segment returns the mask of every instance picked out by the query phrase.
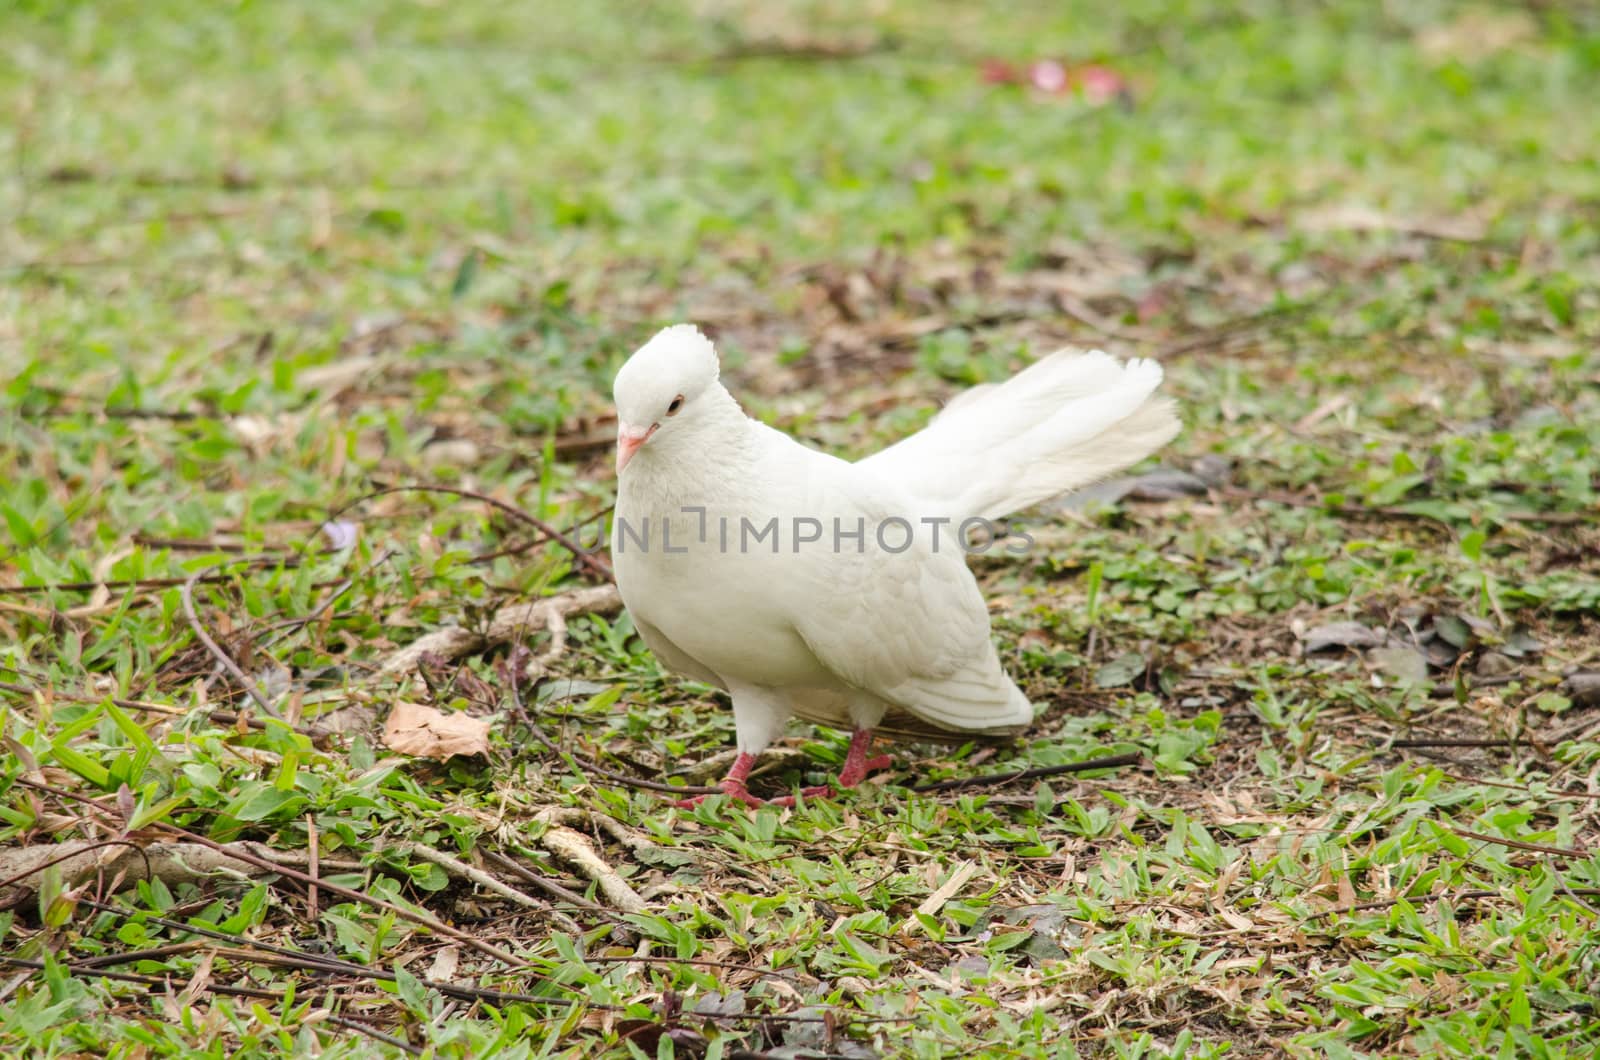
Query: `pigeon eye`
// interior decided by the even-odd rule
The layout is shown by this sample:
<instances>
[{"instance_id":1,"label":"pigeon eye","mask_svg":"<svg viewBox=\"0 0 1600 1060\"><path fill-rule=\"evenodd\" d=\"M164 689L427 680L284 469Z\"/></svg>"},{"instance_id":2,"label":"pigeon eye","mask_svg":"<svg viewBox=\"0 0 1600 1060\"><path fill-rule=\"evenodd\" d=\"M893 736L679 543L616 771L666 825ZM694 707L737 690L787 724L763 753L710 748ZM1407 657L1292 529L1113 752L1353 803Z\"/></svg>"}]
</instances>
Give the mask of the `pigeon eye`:
<instances>
[{"instance_id":1,"label":"pigeon eye","mask_svg":"<svg viewBox=\"0 0 1600 1060\"><path fill-rule=\"evenodd\" d=\"M684 396L680 394L672 400L667 409L667 416L675 415L681 408L684 402Z\"/></svg>"}]
</instances>

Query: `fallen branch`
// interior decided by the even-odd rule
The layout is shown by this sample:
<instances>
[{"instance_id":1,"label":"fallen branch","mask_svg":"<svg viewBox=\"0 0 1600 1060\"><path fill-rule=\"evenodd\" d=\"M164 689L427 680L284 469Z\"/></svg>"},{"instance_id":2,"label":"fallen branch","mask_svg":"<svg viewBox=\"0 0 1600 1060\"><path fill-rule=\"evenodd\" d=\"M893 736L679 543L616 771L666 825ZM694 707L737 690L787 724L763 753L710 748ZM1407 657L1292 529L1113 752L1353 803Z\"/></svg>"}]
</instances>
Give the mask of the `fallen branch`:
<instances>
[{"instance_id":1,"label":"fallen branch","mask_svg":"<svg viewBox=\"0 0 1600 1060\"><path fill-rule=\"evenodd\" d=\"M564 825L552 825L537 839L541 845L597 885L600 891L617 908L627 913L642 913L648 909L643 899L599 854L586 836Z\"/></svg>"},{"instance_id":2,"label":"fallen branch","mask_svg":"<svg viewBox=\"0 0 1600 1060\"><path fill-rule=\"evenodd\" d=\"M87 704L99 704L106 697L88 697L63 692L57 689L48 690L0 681L0 691L23 695L47 695L52 698ZM179 718L189 713L189 709L160 703L112 697L110 702L125 710L156 713ZM213 721L225 726L242 725L246 728L259 731L267 729L267 723L256 717L227 710L209 710L206 715ZM327 750L337 733L319 728L302 725L292 725L293 731L308 737L316 748Z\"/></svg>"},{"instance_id":3,"label":"fallen branch","mask_svg":"<svg viewBox=\"0 0 1600 1060\"><path fill-rule=\"evenodd\" d=\"M1356 518L1387 518L1404 519L1430 523L1453 534L1455 528L1448 520L1428 513L1395 506L1330 503L1319 497L1305 497L1277 492L1256 493L1245 489L1226 488L1223 495L1234 499L1262 501ZM1588 525L1594 517L1582 512L1543 512L1531 510L1506 510L1485 513L1489 519L1519 523L1547 523L1553 525Z\"/></svg>"},{"instance_id":4,"label":"fallen branch","mask_svg":"<svg viewBox=\"0 0 1600 1060\"><path fill-rule=\"evenodd\" d=\"M1432 737L1428 738L1406 738L1390 740L1386 746L1395 749L1449 748L1509 748L1518 746L1517 741L1505 739Z\"/></svg>"},{"instance_id":5,"label":"fallen branch","mask_svg":"<svg viewBox=\"0 0 1600 1060\"><path fill-rule=\"evenodd\" d=\"M280 875L308 886L315 885L327 892L395 914L399 918L460 942L494 959L516 967L525 967L527 962L466 932L453 927L426 912L385 900L307 873L247 850L244 844L223 844L167 822L155 822L150 827L165 831L190 844L196 844L232 857L267 873ZM14 783L73 801L86 804L102 811L107 809L93 798L17 776Z\"/></svg>"},{"instance_id":6,"label":"fallen branch","mask_svg":"<svg viewBox=\"0 0 1600 1060\"><path fill-rule=\"evenodd\" d=\"M232 944L226 953L233 959L266 963L314 972L321 975L340 974L375 983L394 983L394 977L386 971L339 958L307 953L245 936L233 936L205 927L173 921L141 911L122 910L90 899L80 899L84 904L109 913ZM633 1007L595 1002L572 997L534 995L423 978L420 984L455 999L498 1003L515 1002L566 1007L581 1005L587 1009L618 1013L629 1012ZM910 1017L868 1016L842 1009L831 1009L820 1015L771 1013L727 1013L718 1017L723 1019L838 1026L909 1022ZM121 981L170 986L170 980L156 976L102 971L107 955L81 962L59 965L69 972ZM206 985L208 990L219 993L281 1001L284 995L264 990ZM0 956L0 962L36 970L44 969L43 962ZM296 990L299 997L320 988L314 985ZM700 964L713 962L679 961L674 963ZM628 961L650 960L630 955ZM145 950L145 957L157 951Z\"/></svg>"},{"instance_id":7,"label":"fallen branch","mask_svg":"<svg viewBox=\"0 0 1600 1060\"><path fill-rule=\"evenodd\" d=\"M193 599L194 587L198 580L217 565L213 565L194 572L184 583L181 589L181 601L186 618L196 637L218 662L245 690L264 712L275 719L282 720L281 716L256 685L227 653L207 633L199 619Z\"/></svg>"},{"instance_id":8,"label":"fallen branch","mask_svg":"<svg viewBox=\"0 0 1600 1060\"><path fill-rule=\"evenodd\" d=\"M322 889L352 901L366 904L393 913L400 918L427 928L435 933L452 938L495 959L517 967L525 966L527 962L466 932L456 929L428 913L382 899L358 890L333 883L286 866L275 865L269 860L235 852L240 859L308 885L317 885ZM216 850L224 850L223 845L174 825L162 822L155 826Z\"/></svg>"},{"instance_id":9,"label":"fallen branch","mask_svg":"<svg viewBox=\"0 0 1600 1060\"><path fill-rule=\"evenodd\" d=\"M598 914L614 921L622 922L615 912L606 906L592 901L557 882L534 872L508 856L492 850L479 850L480 854L487 860L531 885L544 891L552 897L580 909ZM519 849L519 853L529 857L533 856L529 851Z\"/></svg>"},{"instance_id":10,"label":"fallen branch","mask_svg":"<svg viewBox=\"0 0 1600 1060\"><path fill-rule=\"evenodd\" d=\"M1442 775L1459 782L1493 787L1518 792L1529 798L1548 799L1600 800L1600 793L1558 789L1535 792L1530 784L1514 784L1482 778L1473 777L1441 770Z\"/></svg>"},{"instance_id":11,"label":"fallen branch","mask_svg":"<svg viewBox=\"0 0 1600 1060\"><path fill-rule=\"evenodd\" d=\"M0 909L15 907L37 893L37 887L29 879L54 864L71 887L102 874L121 877L125 885L158 880L170 887L218 876L246 879L278 873L284 865L303 865L307 861L302 853L280 851L252 841L209 845L185 842L157 842L142 844L120 839L114 847L103 840L71 840L64 842L0 849ZM321 867L358 872L362 866L356 862L323 862Z\"/></svg>"},{"instance_id":12,"label":"fallen branch","mask_svg":"<svg viewBox=\"0 0 1600 1060\"><path fill-rule=\"evenodd\" d=\"M332 1013L322 1015L323 1021L352 1030L400 1050L412 1056L424 1056L424 1050L415 1046L404 1040L376 1029L355 1018Z\"/></svg>"},{"instance_id":13,"label":"fallen branch","mask_svg":"<svg viewBox=\"0 0 1600 1060\"><path fill-rule=\"evenodd\" d=\"M915 786L911 790L918 793L932 793L1002 785L1017 781L1036 779L1059 775L1109 769L1141 764L1145 756L1139 752L1129 752L1124 754L1060 765L1032 768L1014 772L953 779Z\"/></svg>"},{"instance_id":14,"label":"fallen branch","mask_svg":"<svg viewBox=\"0 0 1600 1060\"><path fill-rule=\"evenodd\" d=\"M605 832L633 854L649 856L660 848L613 817L576 807L548 807L537 814L536 819L548 824L557 824L575 827L587 825Z\"/></svg>"},{"instance_id":15,"label":"fallen branch","mask_svg":"<svg viewBox=\"0 0 1600 1060\"><path fill-rule=\"evenodd\" d=\"M33 584L13 586L0 586L0 596L37 595L58 592L79 593L123 589L142 591L181 586L190 579L179 577L151 577L151 578ZM292 568L299 566L301 557L287 553L281 556L244 561L256 566L279 565ZM197 579L196 584L218 584L231 581L234 574L207 574ZM313 587L325 587L334 581L314 583ZM230 551L227 547L219 546L207 551Z\"/></svg>"},{"instance_id":16,"label":"fallen branch","mask_svg":"<svg viewBox=\"0 0 1600 1060\"><path fill-rule=\"evenodd\" d=\"M1413 903L1431 903L1444 900L1459 901L1470 901L1503 898L1514 899L1500 891L1478 889L1452 893L1446 892L1417 896L1405 896L1337 907L1312 914L1306 918L1305 923L1349 913L1386 909L1402 902ZM1562 892L1573 896L1600 897L1600 888L1588 887L1571 888L1561 887Z\"/></svg>"},{"instance_id":17,"label":"fallen branch","mask_svg":"<svg viewBox=\"0 0 1600 1060\"><path fill-rule=\"evenodd\" d=\"M1464 839L1492 844L1514 849L1547 854L1580 860L1585 860L1591 856L1589 852L1573 849L1510 839L1457 828L1449 828L1452 833Z\"/></svg>"},{"instance_id":18,"label":"fallen branch","mask_svg":"<svg viewBox=\"0 0 1600 1060\"><path fill-rule=\"evenodd\" d=\"M572 1008L580 1005L587 1010L616 1013L632 1013L638 1005L607 1004L573 997L547 996L418 978L422 986L453 998L499 1004L520 1003ZM805 1013L728 1012L717 1015L716 1019L746 1022L811 1025L832 1028L913 1022L909 1016L873 1016L842 1008L830 1008L818 1016L812 1007ZM160 987L172 985L169 979L153 975L112 972L78 963L56 965L73 974ZM380 984L395 982L394 976L379 970L337 961L336 968L331 961L306 956L308 970L333 971ZM258 989L207 984L205 989L214 993L283 1002L285 994ZM0 963L41 971L45 966L42 961L0 956ZM295 993L295 997L303 998L318 991L316 986L300 986ZM665 1007L658 1009L652 1006L652 1011L666 1015ZM239 940L254 945L253 940Z\"/></svg>"},{"instance_id":19,"label":"fallen branch","mask_svg":"<svg viewBox=\"0 0 1600 1060\"><path fill-rule=\"evenodd\" d=\"M409 856L437 865L453 876L467 880L486 890L525 908L542 912L549 912L548 904L518 891L487 873L453 857L423 844L409 844L404 848Z\"/></svg>"},{"instance_id":20,"label":"fallen branch","mask_svg":"<svg viewBox=\"0 0 1600 1060\"><path fill-rule=\"evenodd\" d=\"M170 979L160 976L135 973L108 971L98 967L67 963L55 965L68 972L93 978L140 984L155 987L168 987L172 985ZM204 991L223 995L277 1002L282 1002L285 996L279 992L209 983L205 985ZM0 963L24 969L41 970L46 967L45 962L0 955ZM307 988L303 987L295 993L297 997L303 998Z\"/></svg>"},{"instance_id":21,"label":"fallen branch","mask_svg":"<svg viewBox=\"0 0 1600 1060\"><path fill-rule=\"evenodd\" d=\"M378 675L393 675L415 671L424 656L435 655L450 661L483 650L494 645L519 641L530 634L559 624L564 629L566 619L582 614L613 614L623 606L620 595L613 584L582 589L528 603L507 606L496 613L487 630L478 632L457 627L433 632L390 654L379 665Z\"/></svg>"},{"instance_id":22,"label":"fallen branch","mask_svg":"<svg viewBox=\"0 0 1600 1060\"><path fill-rule=\"evenodd\" d=\"M1469 693L1484 689L1503 686L1526 679L1525 675L1508 674L1474 678L1469 681L1463 681L1464 690ZM1457 693L1457 686L1452 682L1437 682L1429 690L1432 697L1441 698L1452 696Z\"/></svg>"}]
</instances>

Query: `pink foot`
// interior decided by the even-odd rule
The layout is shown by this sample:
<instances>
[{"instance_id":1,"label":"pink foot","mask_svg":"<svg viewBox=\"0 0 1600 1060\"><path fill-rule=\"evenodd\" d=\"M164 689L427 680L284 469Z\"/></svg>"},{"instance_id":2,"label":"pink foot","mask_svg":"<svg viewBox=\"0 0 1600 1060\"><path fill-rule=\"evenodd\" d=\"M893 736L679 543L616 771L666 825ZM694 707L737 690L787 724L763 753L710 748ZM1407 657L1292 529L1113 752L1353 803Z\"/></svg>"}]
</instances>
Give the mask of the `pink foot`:
<instances>
[{"instance_id":1,"label":"pink foot","mask_svg":"<svg viewBox=\"0 0 1600 1060\"><path fill-rule=\"evenodd\" d=\"M796 801L795 795L765 800L753 796L748 789L747 780L756 762L756 755L740 753L726 778L718 785L722 793L751 807L766 805L792 807ZM802 789L801 796L808 798L834 795L832 786L823 785ZM674 804L681 808L694 808L712 795L702 795L678 801Z\"/></svg>"},{"instance_id":2,"label":"pink foot","mask_svg":"<svg viewBox=\"0 0 1600 1060\"><path fill-rule=\"evenodd\" d=\"M838 778L840 787L849 789L857 785L871 772L887 768L893 763L889 754L868 758L867 754L872 738L871 730L857 729L853 732L848 752Z\"/></svg>"},{"instance_id":3,"label":"pink foot","mask_svg":"<svg viewBox=\"0 0 1600 1060\"><path fill-rule=\"evenodd\" d=\"M869 758L867 754L872 738L871 730L858 729L853 732L849 749L838 778L838 787L846 789L853 788L864 780L869 773L890 767L893 761L887 754ZM718 785L722 793L751 807L768 806L791 807L795 805L796 796L786 796L765 800L753 796L748 789L747 780L756 762L755 755L741 753L731 768L727 777ZM823 785L803 788L800 794L803 798L831 797L838 794L832 786ZM712 795L701 795L678 801L674 804L681 808L694 808Z\"/></svg>"},{"instance_id":4,"label":"pink foot","mask_svg":"<svg viewBox=\"0 0 1600 1060\"><path fill-rule=\"evenodd\" d=\"M784 807L793 807L796 802L795 796L785 796L769 799L762 799L751 794L744 781L736 781L731 778L725 778L719 785L722 793L753 808L765 805ZM800 794L806 798L835 795L834 789L828 785L803 788ZM674 805L680 808L694 808L714 795L704 794L690 798L676 801Z\"/></svg>"}]
</instances>

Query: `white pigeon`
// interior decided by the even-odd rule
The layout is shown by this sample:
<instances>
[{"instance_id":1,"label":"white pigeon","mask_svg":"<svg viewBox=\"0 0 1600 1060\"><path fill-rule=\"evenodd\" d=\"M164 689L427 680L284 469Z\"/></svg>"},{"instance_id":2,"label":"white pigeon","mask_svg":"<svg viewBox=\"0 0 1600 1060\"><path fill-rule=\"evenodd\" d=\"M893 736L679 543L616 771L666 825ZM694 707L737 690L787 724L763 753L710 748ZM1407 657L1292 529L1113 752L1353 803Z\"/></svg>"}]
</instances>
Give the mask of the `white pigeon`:
<instances>
[{"instance_id":1,"label":"white pigeon","mask_svg":"<svg viewBox=\"0 0 1600 1060\"><path fill-rule=\"evenodd\" d=\"M1167 443L1180 428L1172 401L1154 395L1163 372L1153 360L1119 361L1104 353L1063 351L1044 358L1009 380L960 393L923 431L855 464L821 453L747 416L721 383L714 345L691 324L664 328L630 358L616 376L618 498L612 532L613 563L621 596L647 646L672 670L728 691L734 710L738 756L720 790L754 806L746 781L758 757L794 717L854 733L837 783L851 788L888 759L867 757L873 733L943 740L1014 735L1032 722L1033 706L1001 667L980 589L966 562L961 525L978 526L1122 470Z\"/></svg>"}]
</instances>

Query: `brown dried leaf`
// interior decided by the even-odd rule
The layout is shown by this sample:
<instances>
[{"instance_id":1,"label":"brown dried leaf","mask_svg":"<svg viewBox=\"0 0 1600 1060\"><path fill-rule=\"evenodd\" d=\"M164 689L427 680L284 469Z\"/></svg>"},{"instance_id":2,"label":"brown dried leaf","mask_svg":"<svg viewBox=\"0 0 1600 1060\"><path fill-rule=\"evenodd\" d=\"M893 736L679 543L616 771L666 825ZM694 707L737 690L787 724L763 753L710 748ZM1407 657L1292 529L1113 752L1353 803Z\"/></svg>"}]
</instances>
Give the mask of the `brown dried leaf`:
<instances>
[{"instance_id":1,"label":"brown dried leaf","mask_svg":"<svg viewBox=\"0 0 1600 1060\"><path fill-rule=\"evenodd\" d=\"M1381 673L1386 675L1400 686L1425 684L1428 677L1428 665L1426 656L1414 649L1401 646L1376 648L1367 654L1368 661Z\"/></svg>"},{"instance_id":2,"label":"brown dried leaf","mask_svg":"<svg viewBox=\"0 0 1600 1060\"><path fill-rule=\"evenodd\" d=\"M460 946L450 945L442 948L435 956L430 966L426 977L430 980L440 982L451 982L455 980L460 954Z\"/></svg>"},{"instance_id":3,"label":"brown dried leaf","mask_svg":"<svg viewBox=\"0 0 1600 1060\"><path fill-rule=\"evenodd\" d=\"M445 759L455 756L486 755L489 749L488 736L490 727L488 721L460 713L445 713L426 705L402 701L395 705L385 725L382 743L389 748L407 755Z\"/></svg>"},{"instance_id":4,"label":"brown dried leaf","mask_svg":"<svg viewBox=\"0 0 1600 1060\"><path fill-rule=\"evenodd\" d=\"M1416 36L1416 45L1425 57L1437 63L1455 60L1468 64L1478 62L1537 38L1540 28L1533 16L1525 11L1500 11L1485 7L1470 9L1460 14L1452 21L1428 27Z\"/></svg>"},{"instance_id":5,"label":"brown dried leaf","mask_svg":"<svg viewBox=\"0 0 1600 1060\"><path fill-rule=\"evenodd\" d=\"M1302 637L1305 653L1309 654L1332 648L1361 648L1378 646L1385 643L1387 636L1383 630L1375 630L1355 621L1338 621L1317 627L1306 632Z\"/></svg>"}]
</instances>

